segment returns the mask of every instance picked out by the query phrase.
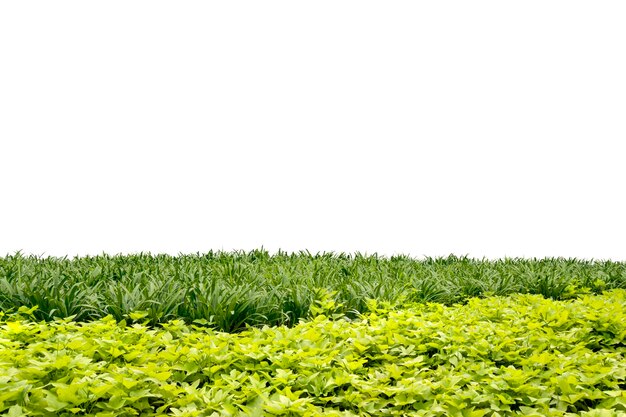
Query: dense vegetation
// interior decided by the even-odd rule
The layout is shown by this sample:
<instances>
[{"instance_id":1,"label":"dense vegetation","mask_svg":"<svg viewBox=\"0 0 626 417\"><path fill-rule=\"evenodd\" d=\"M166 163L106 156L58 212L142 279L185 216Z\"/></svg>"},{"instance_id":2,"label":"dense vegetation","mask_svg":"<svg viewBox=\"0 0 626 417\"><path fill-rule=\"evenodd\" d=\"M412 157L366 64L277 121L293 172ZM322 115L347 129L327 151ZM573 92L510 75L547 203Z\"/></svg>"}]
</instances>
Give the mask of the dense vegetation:
<instances>
[{"instance_id":1,"label":"dense vegetation","mask_svg":"<svg viewBox=\"0 0 626 417\"><path fill-rule=\"evenodd\" d=\"M204 327L188 326L180 319L151 329L143 313L131 314L128 322L118 322L111 317L85 323L68 320L38 322L28 317L29 311L0 316L0 413L9 416L59 416L90 415L99 417L172 415L184 417L253 416L450 416L454 417L551 416L626 417L626 290L612 290L600 295L584 295L570 301L556 301L526 294L470 300L466 304L449 307L436 303L419 304L395 310L370 302L371 312L351 321L338 313L343 308L325 296L313 305L313 319L294 326L251 328L238 333L223 333Z\"/></svg>"},{"instance_id":2,"label":"dense vegetation","mask_svg":"<svg viewBox=\"0 0 626 417\"><path fill-rule=\"evenodd\" d=\"M145 311L150 324L163 323L173 319L182 319L188 324L199 320L221 330L230 331L240 330L247 325L296 325L300 318L309 317L311 304L327 290L335 292L336 301L343 306L341 312L353 316L358 312L366 312L368 298L395 304L418 302L437 302L448 305L465 302L469 297L520 293L539 294L559 301L583 292L600 293L605 289L626 288L626 263L606 261L598 262L572 259L507 259L495 261L470 259L465 257L431 258L418 260L405 256L385 257L326 253L313 255L307 252L270 254L262 249L249 252L211 252L204 254L172 256L146 254L68 258L25 256L18 253L0 259L0 311L14 311L20 307L38 307L35 313L37 319L51 320L55 317L72 317L78 321L96 320L109 315L120 321L133 311Z\"/></svg>"}]
</instances>

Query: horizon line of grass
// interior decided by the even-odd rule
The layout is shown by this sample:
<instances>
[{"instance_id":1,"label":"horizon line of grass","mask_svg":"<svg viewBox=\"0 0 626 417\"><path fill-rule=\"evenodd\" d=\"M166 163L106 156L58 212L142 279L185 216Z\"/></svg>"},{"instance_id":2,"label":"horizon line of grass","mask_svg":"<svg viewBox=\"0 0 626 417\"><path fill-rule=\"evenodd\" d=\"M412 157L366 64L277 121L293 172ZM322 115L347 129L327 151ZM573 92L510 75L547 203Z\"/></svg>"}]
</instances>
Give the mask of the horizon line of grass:
<instances>
[{"instance_id":1,"label":"horizon line of grass","mask_svg":"<svg viewBox=\"0 0 626 417\"><path fill-rule=\"evenodd\" d=\"M349 259L372 258L382 260L405 259L421 262L430 262L454 260L461 260L479 262L530 261L534 262L543 261L562 261L588 264L611 263L626 264L626 260L622 261L613 260L609 258L583 258L559 256L532 257L506 256L494 258L489 258L485 256L481 258L466 254L460 255L452 253L444 256L427 256L419 257L400 252L392 255L380 254L376 252L370 253L358 251L351 252L339 251L318 251L314 253L306 249L295 251L288 251L280 249L273 253L261 246L261 249L243 250L215 250L211 249L205 252L179 252L175 255L162 252L154 253L150 251L134 251L126 253L119 252L114 254L104 251L96 255L87 254L71 256L67 254L63 256L26 253L22 250L17 250L12 253L7 252L5 256L0 256L0 260L17 257L28 258L34 258L40 260L76 260L94 258L119 258L138 257L167 258L204 257L214 258L235 256L256 258L260 257L275 258L285 257L289 258L300 257Z\"/></svg>"}]
</instances>

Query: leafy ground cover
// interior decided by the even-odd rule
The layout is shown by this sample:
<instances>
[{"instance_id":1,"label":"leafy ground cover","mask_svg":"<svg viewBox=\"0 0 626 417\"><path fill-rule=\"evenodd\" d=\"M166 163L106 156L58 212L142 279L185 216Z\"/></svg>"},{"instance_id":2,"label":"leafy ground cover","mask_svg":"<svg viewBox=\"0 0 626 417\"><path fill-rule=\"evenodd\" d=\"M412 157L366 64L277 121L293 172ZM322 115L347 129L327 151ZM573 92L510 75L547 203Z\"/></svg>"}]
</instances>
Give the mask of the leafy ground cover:
<instances>
[{"instance_id":1,"label":"leafy ground cover","mask_svg":"<svg viewBox=\"0 0 626 417\"><path fill-rule=\"evenodd\" d=\"M296 325L299 320L310 316L310 307L326 290L335 291L337 300L343 307L342 313L355 315L367 311L367 299L373 299L398 304L416 302L437 302L449 305L465 301L471 297L520 293L538 294L555 299L566 299L585 292L597 293L614 288L626 288L626 263L569 259L506 259L495 261L469 259L465 257L430 258L418 260L405 256L385 257L326 253L313 255L307 252L271 255L262 249L249 252L211 252L204 254L174 256L145 254L85 257L72 259L15 255L0 258L0 311L14 311L20 307L38 307L35 318L48 320L73 316L78 321L96 320L111 315L119 321L132 311L140 310L148 312L147 318L152 325L180 318L189 324L198 319L209 321L217 330L236 331L248 325Z\"/></svg>"},{"instance_id":2,"label":"leafy ground cover","mask_svg":"<svg viewBox=\"0 0 626 417\"><path fill-rule=\"evenodd\" d=\"M72 320L36 321L28 309L0 316L0 411L8 416L159 416L453 416L457 417L504 416L553 416L626 417L626 290L610 290L601 295L583 295L563 302L528 294L469 299L467 303L449 306L438 303L425 303L395 308L377 301L369 301L369 312L352 320L341 313L343 309L328 293L312 306L313 318L291 327L283 326L252 328L234 334L173 320L153 328L146 325L149 319L144 311L131 314L121 323L111 316L85 323Z\"/></svg>"}]
</instances>

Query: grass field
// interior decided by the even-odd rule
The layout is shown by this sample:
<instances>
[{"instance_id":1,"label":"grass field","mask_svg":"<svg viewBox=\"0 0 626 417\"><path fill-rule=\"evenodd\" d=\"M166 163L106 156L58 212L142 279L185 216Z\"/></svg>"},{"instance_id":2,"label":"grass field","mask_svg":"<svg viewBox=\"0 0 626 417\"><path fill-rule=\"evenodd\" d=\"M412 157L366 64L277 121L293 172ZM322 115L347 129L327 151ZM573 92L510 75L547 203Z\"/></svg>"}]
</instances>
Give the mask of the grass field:
<instances>
[{"instance_id":1,"label":"grass field","mask_svg":"<svg viewBox=\"0 0 626 417\"><path fill-rule=\"evenodd\" d=\"M46 258L17 254L0 258L0 414L8 416L184 417L259 416L442 416L465 417L544 416L626 417L626 263L561 259L507 259L492 261L453 257L417 260L404 256L387 257L338 254L280 253L273 255L259 251L170 256L146 254L73 258Z\"/></svg>"},{"instance_id":2,"label":"grass field","mask_svg":"<svg viewBox=\"0 0 626 417\"><path fill-rule=\"evenodd\" d=\"M448 305L464 302L471 297L520 293L537 294L557 300L566 299L585 292L597 293L614 288L626 288L626 264L608 261L598 262L569 259L506 259L495 261L469 259L464 257L431 258L416 260L406 256L385 257L327 253L311 254L307 252L270 254L262 249L249 252L211 252L204 254L172 256L147 254L86 257L72 259L15 255L0 258L0 311L14 311L20 307L37 307L35 318L47 320L70 317L78 321L95 320L110 315L120 321L135 311L145 311L150 325L181 318L188 324L198 320L223 331L238 331L249 325L296 325L301 318L309 317L311 305L330 291L341 308L338 312L353 317L368 310L367 300L372 299L397 305L415 302L436 302Z\"/></svg>"}]
</instances>

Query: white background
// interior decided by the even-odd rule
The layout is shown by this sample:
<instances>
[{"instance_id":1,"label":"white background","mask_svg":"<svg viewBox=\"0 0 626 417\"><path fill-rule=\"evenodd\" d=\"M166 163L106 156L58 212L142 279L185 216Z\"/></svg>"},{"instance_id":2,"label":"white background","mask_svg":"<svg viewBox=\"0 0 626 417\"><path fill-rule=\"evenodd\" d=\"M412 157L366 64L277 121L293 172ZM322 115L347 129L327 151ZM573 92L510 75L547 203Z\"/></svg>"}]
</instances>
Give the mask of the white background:
<instances>
[{"instance_id":1,"label":"white background","mask_svg":"<svg viewBox=\"0 0 626 417\"><path fill-rule=\"evenodd\" d=\"M626 260L625 154L622 147L626 139L626 7L624 1L325 1L107 1L1 2L0 11L0 257L18 251L49 257L144 252L177 254L222 250L308 251L424 256L468 255L472 257L567 257Z\"/></svg>"}]
</instances>

